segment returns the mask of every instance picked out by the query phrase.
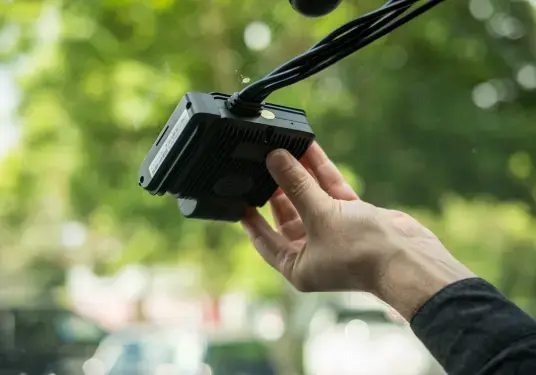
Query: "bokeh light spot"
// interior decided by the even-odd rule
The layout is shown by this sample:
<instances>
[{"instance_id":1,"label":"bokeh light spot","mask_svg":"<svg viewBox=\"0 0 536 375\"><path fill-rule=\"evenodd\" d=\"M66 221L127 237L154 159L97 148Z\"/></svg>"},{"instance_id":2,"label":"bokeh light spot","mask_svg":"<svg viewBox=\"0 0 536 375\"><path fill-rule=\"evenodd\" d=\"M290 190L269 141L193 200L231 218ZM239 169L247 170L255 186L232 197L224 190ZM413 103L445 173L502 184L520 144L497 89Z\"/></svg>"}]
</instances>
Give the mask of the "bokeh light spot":
<instances>
[{"instance_id":1,"label":"bokeh light spot","mask_svg":"<svg viewBox=\"0 0 536 375\"><path fill-rule=\"evenodd\" d=\"M490 19L494 15L494 10L493 6L489 0L471 0L469 4L469 9L471 13L474 18L481 21Z\"/></svg>"},{"instance_id":2,"label":"bokeh light spot","mask_svg":"<svg viewBox=\"0 0 536 375\"><path fill-rule=\"evenodd\" d=\"M510 157L509 162L509 168L513 175L519 179L525 179L529 177L531 173L533 168L531 160L530 155L524 152L517 152Z\"/></svg>"},{"instance_id":3,"label":"bokeh light spot","mask_svg":"<svg viewBox=\"0 0 536 375\"><path fill-rule=\"evenodd\" d=\"M488 82L477 85L473 90L472 96L473 101L475 105L479 107L484 109L488 109L492 107L497 103L499 99L499 95L498 91L495 86Z\"/></svg>"},{"instance_id":4,"label":"bokeh light spot","mask_svg":"<svg viewBox=\"0 0 536 375\"><path fill-rule=\"evenodd\" d=\"M266 49L270 45L271 41L271 31L268 25L262 22L256 21L251 23L245 28L244 35L244 41L247 47L252 50L258 51Z\"/></svg>"},{"instance_id":5,"label":"bokeh light spot","mask_svg":"<svg viewBox=\"0 0 536 375\"><path fill-rule=\"evenodd\" d=\"M536 89L536 66L531 64L526 64L520 68L517 72L516 77L517 82L525 89L530 90Z\"/></svg>"}]
</instances>

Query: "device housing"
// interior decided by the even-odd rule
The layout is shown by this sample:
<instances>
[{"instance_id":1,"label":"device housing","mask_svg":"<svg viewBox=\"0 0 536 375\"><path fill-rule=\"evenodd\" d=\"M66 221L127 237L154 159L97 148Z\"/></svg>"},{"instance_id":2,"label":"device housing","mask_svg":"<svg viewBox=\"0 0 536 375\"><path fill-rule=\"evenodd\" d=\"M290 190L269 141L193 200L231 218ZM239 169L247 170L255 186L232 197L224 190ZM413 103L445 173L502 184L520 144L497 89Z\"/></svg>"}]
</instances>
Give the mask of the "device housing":
<instances>
[{"instance_id":1,"label":"device housing","mask_svg":"<svg viewBox=\"0 0 536 375\"><path fill-rule=\"evenodd\" d=\"M278 187L266 168L266 157L272 150L284 148L299 160L313 142L314 134L303 110L274 104L264 103L260 116L248 117L236 116L227 109L226 104L229 95L218 93L204 93L190 92L183 97L152 146L139 171L138 184L153 195L163 195L167 193L178 199L180 212L186 217L193 218L236 222L243 218L247 207L262 207L274 193Z\"/></svg>"}]
</instances>

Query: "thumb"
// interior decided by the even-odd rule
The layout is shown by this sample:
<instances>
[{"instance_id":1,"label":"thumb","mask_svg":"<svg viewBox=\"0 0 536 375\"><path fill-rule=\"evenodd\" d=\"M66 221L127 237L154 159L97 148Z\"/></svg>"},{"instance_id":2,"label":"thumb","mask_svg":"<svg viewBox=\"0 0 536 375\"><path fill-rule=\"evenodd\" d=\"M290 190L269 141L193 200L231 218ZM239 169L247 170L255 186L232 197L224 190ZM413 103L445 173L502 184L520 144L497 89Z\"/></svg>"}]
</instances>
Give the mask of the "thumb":
<instances>
[{"instance_id":1,"label":"thumb","mask_svg":"<svg viewBox=\"0 0 536 375\"><path fill-rule=\"evenodd\" d=\"M267 156L267 168L276 182L296 208L302 219L306 220L312 213L316 213L328 204L332 200L329 196L317 183L308 171L289 153L285 150L275 150Z\"/></svg>"}]
</instances>

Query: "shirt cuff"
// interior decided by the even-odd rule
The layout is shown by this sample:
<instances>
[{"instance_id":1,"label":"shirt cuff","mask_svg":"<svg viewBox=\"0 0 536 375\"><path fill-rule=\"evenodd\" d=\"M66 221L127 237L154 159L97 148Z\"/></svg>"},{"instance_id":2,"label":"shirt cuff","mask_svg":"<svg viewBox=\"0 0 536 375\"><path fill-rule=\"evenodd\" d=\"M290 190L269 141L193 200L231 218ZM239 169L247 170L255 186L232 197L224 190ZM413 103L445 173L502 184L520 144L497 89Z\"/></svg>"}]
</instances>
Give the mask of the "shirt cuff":
<instances>
[{"instance_id":1,"label":"shirt cuff","mask_svg":"<svg viewBox=\"0 0 536 375\"><path fill-rule=\"evenodd\" d=\"M480 278L468 278L451 284L442 289L419 309L412 319L410 325L416 335L449 374L476 374L481 367L515 342L524 338L528 335L534 334L535 322L513 303L506 298L491 284Z\"/></svg>"}]
</instances>

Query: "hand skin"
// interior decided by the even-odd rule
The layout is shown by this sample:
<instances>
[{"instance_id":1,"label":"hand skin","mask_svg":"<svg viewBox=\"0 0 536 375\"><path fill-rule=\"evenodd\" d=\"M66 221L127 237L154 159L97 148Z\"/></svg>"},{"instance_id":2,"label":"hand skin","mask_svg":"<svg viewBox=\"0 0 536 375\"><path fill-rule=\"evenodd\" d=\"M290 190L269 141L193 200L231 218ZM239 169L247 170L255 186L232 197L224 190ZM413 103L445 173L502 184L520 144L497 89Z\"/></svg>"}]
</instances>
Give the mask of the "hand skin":
<instances>
[{"instance_id":1,"label":"hand skin","mask_svg":"<svg viewBox=\"0 0 536 375\"><path fill-rule=\"evenodd\" d=\"M267 167L280 188L269 201L276 224L276 231L254 208L249 211L242 223L259 254L297 289L303 292L344 291L359 291L372 293L392 307L408 321L423 304L441 289L449 284L475 275L453 257L434 234L410 216L402 212L378 207L360 200L357 195L317 143L314 143L299 162L286 151L277 149L267 157Z\"/></svg>"}]
</instances>

